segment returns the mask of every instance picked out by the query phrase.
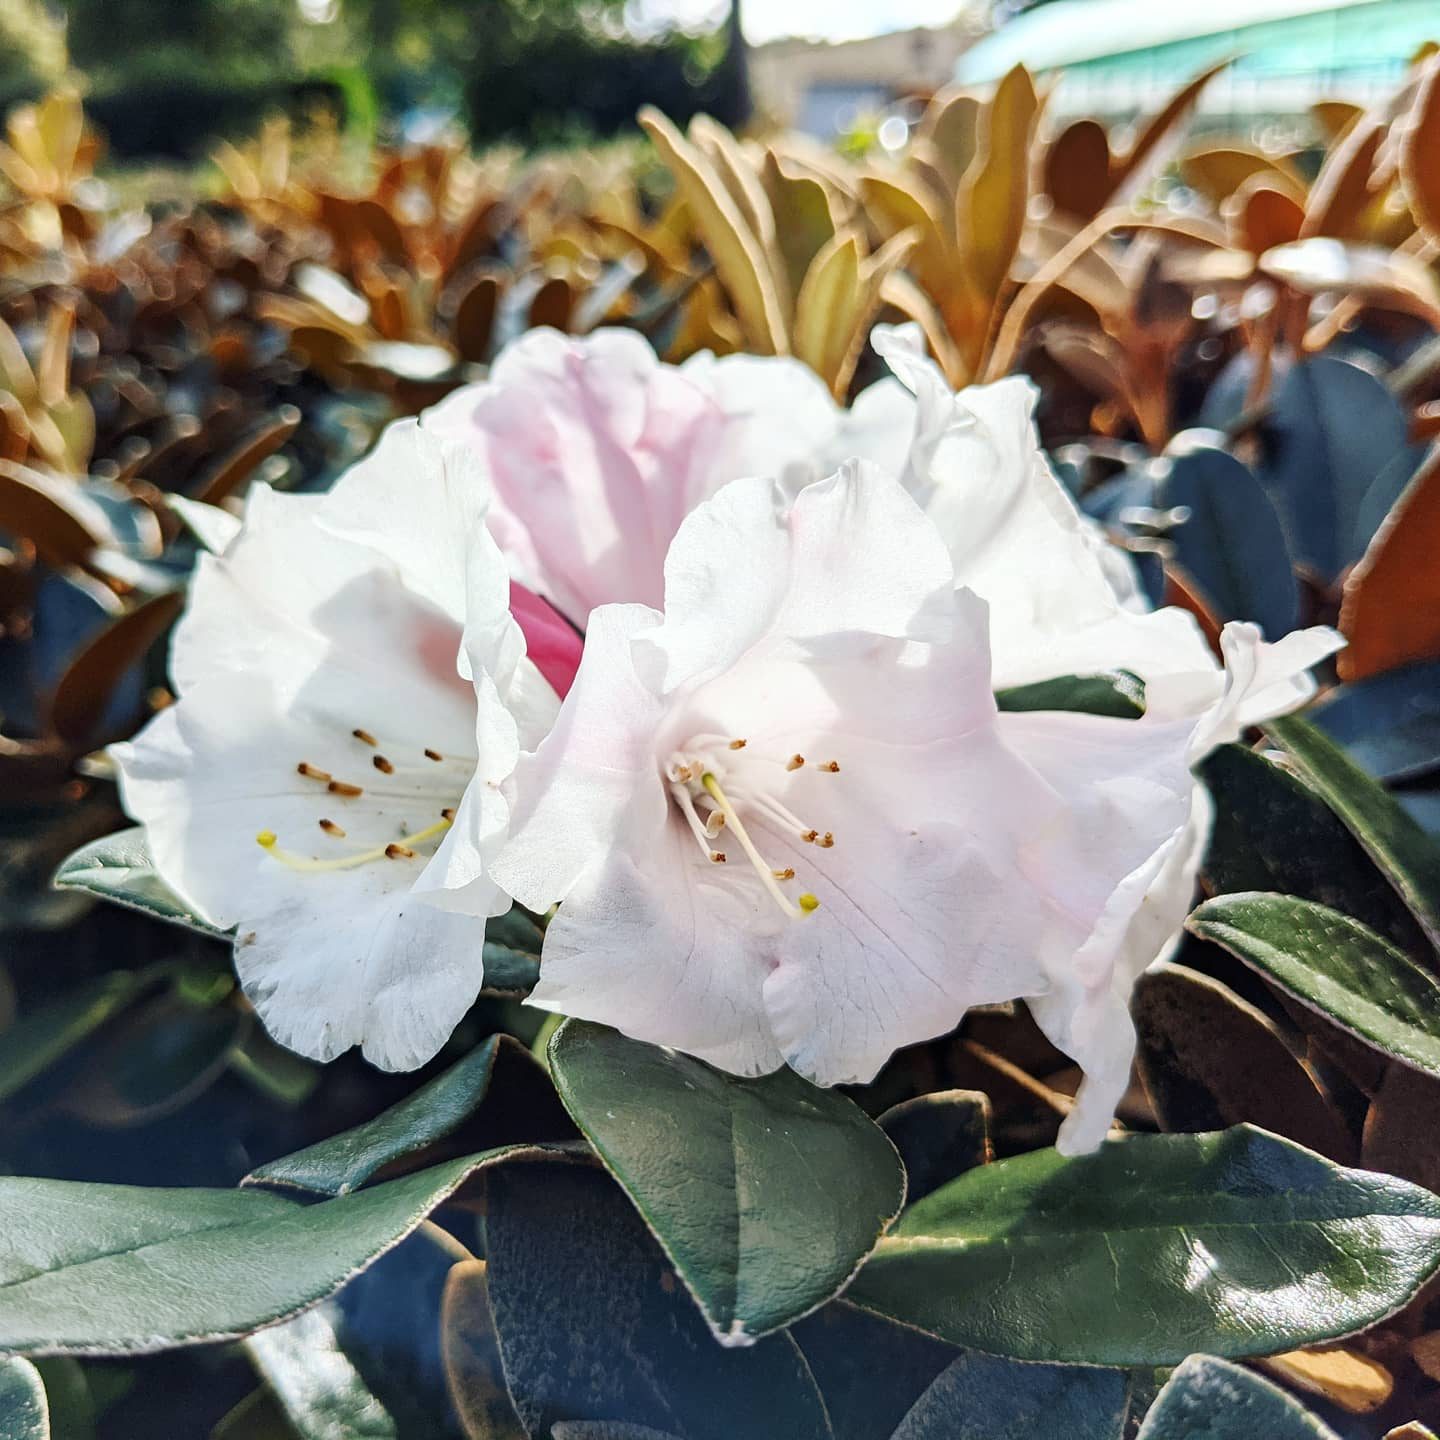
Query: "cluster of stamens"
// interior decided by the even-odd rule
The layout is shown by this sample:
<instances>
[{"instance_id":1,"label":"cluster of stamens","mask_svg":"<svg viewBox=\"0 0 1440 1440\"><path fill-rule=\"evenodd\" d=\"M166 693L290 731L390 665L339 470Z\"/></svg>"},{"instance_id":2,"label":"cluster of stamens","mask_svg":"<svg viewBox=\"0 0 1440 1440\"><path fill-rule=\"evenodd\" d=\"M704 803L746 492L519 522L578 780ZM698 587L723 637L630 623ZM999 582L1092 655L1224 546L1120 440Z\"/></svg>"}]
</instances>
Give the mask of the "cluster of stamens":
<instances>
[{"instance_id":1,"label":"cluster of stamens","mask_svg":"<svg viewBox=\"0 0 1440 1440\"><path fill-rule=\"evenodd\" d=\"M826 850L835 844L834 832L817 830L798 817L764 786L753 783L758 767L774 763L791 773L807 765L805 757L797 753L778 761L757 755L737 771L732 783L719 756L721 747L732 752L747 749L746 739L699 735L669 757L664 774L670 793L703 854L712 864L728 863L728 854L714 843L726 832L732 834L770 897L787 916L798 919L819 909L818 897L806 891L792 901L779 884L796 878L794 867L776 868L767 862L756 847L739 812L742 808L793 834L797 839ZM839 773L839 763L831 759L812 768L828 773Z\"/></svg>"},{"instance_id":2,"label":"cluster of stamens","mask_svg":"<svg viewBox=\"0 0 1440 1440\"><path fill-rule=\"evenodd\" d=\"M322 872L346 870L381 860L409 860L418 857L415 847L444 833L455 820L456 809L447 807L440 811L440 819L416 831L402 830L396 839L369 848L357 849L326 859L313 858L281 847L274 831L267 829L256 834L256 841L273 858L293 869L308 872ZM365 794L364 786L337 778L328 771L303 760L296 764L296 774L321 786L342 801L358 799ZM354 739L375 752L371 756L371 766L383 776L396 774L397 764L379 751L377 738L367 730L357 727L351 733ZM347 830L334 819L323 817L318 820L318 828L330 839L345 840ZM445 757L437 750L426 746L421 752L426 762L441 763Z\"/></svg>"}]
</instances>

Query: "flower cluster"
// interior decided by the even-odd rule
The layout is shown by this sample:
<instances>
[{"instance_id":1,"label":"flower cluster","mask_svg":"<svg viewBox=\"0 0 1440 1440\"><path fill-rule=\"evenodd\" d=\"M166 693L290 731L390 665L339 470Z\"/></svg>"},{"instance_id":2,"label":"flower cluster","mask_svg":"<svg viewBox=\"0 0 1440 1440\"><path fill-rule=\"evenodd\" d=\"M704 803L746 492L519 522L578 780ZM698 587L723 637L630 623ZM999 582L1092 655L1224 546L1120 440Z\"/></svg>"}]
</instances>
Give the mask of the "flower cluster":
<instances>
[{"instance_id":1,"label":"flower cluster","mask_svg":"<svg viewBox=\"0 0 1440 1440\"><path fill-rule=\"evenodd\" d=\"M1190 906L1211 812L1191 769L1211 749L1309 696L1308 669L1342 643L1331 630L1306 630L1267 645L1251 624L1225 627L1222 666L1187 612L1147 607L1122 556L1078 513L1037 447L1028 381L953 392L909 330L880 328L873 342L894 373L842 410L801 364L741 356L664 366L635 334L531 332L420 422L402 422L323 499L254 492L240 530L202 563L173 647L177 703L117 752L126 808L145 825L159 872L201 915L234 931L239 977L274 1036L321 1060L357 1044L377 1066L410 1069L434 1055L483 986L483 922L516 901L550 920L533 1006L594 1020L746 1076L788 1065L822 1085L869 1081L896 1049L952 1030L970 1006L1020 999L1087 1077L1061 1139L1072 1152L1099 1144L1127 1081L1134 1047L1127 1002L1136 977L1171 945ZM996 690L1121 670L1144 684L1140 717L997 707Z\"/></svg>"}]
</instances>

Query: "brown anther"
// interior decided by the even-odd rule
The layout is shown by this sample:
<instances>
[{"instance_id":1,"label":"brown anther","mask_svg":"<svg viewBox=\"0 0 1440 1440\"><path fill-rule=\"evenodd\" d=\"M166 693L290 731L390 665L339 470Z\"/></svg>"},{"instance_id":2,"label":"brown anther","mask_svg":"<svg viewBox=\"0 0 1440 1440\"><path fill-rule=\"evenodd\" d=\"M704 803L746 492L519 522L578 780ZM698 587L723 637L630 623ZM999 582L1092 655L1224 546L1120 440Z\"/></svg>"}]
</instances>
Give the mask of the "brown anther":
<instances>
[{"instance_id":1,"label":"brown anther","mask_svg":"<svg viewBox=\"0 0 1440 1440\"><path fill-rule=\"evenodd\" d=\"M443 819L453 823L456 817L456 809L447 807L441 810L441 815Z\"/></svg>"},{"instance_id":2,"label":"brown anther","mask_svg":"<svg viewBox=\"0 0 1440 1440\"><path fill-rule=\"evenodd\" d=\"M834 844L834 838L832 832L826 832L819 839L817 843L820 848L832 848Z\"/></svg>"},{"instance_id":3,"label":"brown anther","mask_svg":"<svg viewBox=\"0 0 1440 1440\"><path fill-rule=\"evenodd\" d=\"M729 748L734 751L742 750L746 747L747 741L742 738L737 738L729 741Z\"/></svg>"},{"instance_id":4,"label":"brown anther","mask_svg":"<svg viewBox=\"0 0 1440 1440\"><path fill-rule=\"evenodd\" d=\"M367 731L361 728L357 728L352 731L352 735L359 740L368 745L374 747L378 743L375 737Z\"/></svg>"},{"instance_id":5,"label":"brown anther","mask_svg":"<svg viewBox=\"0 0 1440 1440\"><path fill-rule=\"evenodd\" d=\"M794 879L796 873L792 866L787 868L774 870L772 872L773 877L778 880L790 880Z\"/></svg>"},{"instance_id":6,"label":"brown anther","mask_svg":"<svg viewBox=\"0 0 1440 1440\"><path fill-rule=\"evenodd\" d=\"M300 762L296 767L297 773L305 777L320 781L327 782L331 780L330 774L311 765L307 762Z\"/></svg>"},{"instance_id":7,"label":"brown anther","mask_svg":"<svg viewBox=\"0 0 1440 1440\"><path fill-rule=\"evenodd\" d=\"M817 767L822 770L831 773L839 773L840 769L839 763L833 760Z\"/></svg>"},{"instance_id":8,"label":"brown anther","mask_svg":"<svg viewBox=\"0 0 1440 1440\"><path fill-rule=\"evenodd\" d=\"M715 863L726 863L727 859L725 852L715 851L710 851L710 860Z\"/></svg>"},{"instance_id":9,"label":"brown anther","mask_svg":"<svg viewBox=\"0 0 1440 1440\"><path fill-rule=\"evenodd\" d=\"M397 859L402 858L415 858L414 850L402 844L396 843L389 843L384 850L387 858Z\"/></svg>"},{"instance_id":10,"label":"brown anther","mask_svg":"<svg viewBox=\"0 0 1440 1440\"><path fill-rule=\"evenodd\" d=\"M321 829L327 834L339 838L344 838L346 835L346 831L336 823L327 818L322 818L318 822Z\"/></svg>"},{"instance_id":11,"label":"brown anther","mask_svg":"<svg viewBox=\"0 0 1440 1440\"><path fill-rule=\"evenodd\" d=\"M787 771L793 771L802 767L805 763L804 756L797 753L790 758L786 765Z\"/></svg>"},{"instance_id":12,"label":"brown anther","mask_svg":"<svg viewBox=\"0 0 1440 1440\"><path fill-rule=\"evenodd\" d=\"M692 769L687 765L680 765L677 769L677 779L683 783L688 783L692 777Z\"/></svg>"},{"instance_id":13,"label":"brown anther","mask_svg":"<svg viewBox=\"0 0 1440 1440\"><path fill-rule=\"evenodd\" d=\"M807 843L813 843L818 839L819 831L812 829L805 832L802 832L800 838Z\"/></svg>"},{"instance_id":14,"label":"brown anther","mask_svg":"<svg viewBox=\"0 0 1440 1440\"><path fill-rule=\"evenodd\" d=\"M443 756L436 750L426 747L423 752L426 758L434 762L439 762L443 760Z\"/></svg>"},{"instance_id":15,"label":"brown anther","mask_svg":"<svg viewBox=\"0 0 1440 1440\"><path fill-rule=\"evenodd\" d=\"M360 786L332 779L326 787L331 793L352 798L360 796L364 793Z\"/></svg>"},{"instance_id":16,"label":"brown anther","mask_svg":"<svg viewBox=\"0 0 1440 1440\"><path fill-rule=\"evenodd\" d=\"M372 757L372 763L376 769L387 775L394 773L394 766L385 756L378 754Z\"/></svg>"},{"instance_id":17,"label":"brown anther","mask_svg":"<svg viewBox=\"0 0 1440 1440\"><path fill-rule=\"evenodd\" d=\"M708 819L708 824L714 828L717 832L725 826L726 822L726 816L724 811L712 811Z\"/></svg>"}]
</instances>

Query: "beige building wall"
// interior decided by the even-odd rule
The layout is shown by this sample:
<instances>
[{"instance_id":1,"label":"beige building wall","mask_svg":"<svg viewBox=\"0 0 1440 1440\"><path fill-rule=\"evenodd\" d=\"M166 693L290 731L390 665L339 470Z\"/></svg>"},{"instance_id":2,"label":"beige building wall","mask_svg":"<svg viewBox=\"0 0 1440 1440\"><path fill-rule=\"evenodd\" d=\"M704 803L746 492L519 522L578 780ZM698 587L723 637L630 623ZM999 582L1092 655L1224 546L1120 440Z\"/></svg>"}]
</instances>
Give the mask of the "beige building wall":
<instances>
[{"instance_id":1,"label":"beige building wall","mask_svg":"<svg viewBox=\"0 0 1440 1440\"><path fill-rule=\"evenodd\" d=\"M891 97L937 89L951 80L958 56L980 37L980 21L963 15L949 26L933 29L917 28L849 42L831 43L794 39L776 41L750 50L750 75L755 98L766 115L787 126L800 123L807 112L807 97L821 91L870 90Z\"/></svg>"}]
</instances>

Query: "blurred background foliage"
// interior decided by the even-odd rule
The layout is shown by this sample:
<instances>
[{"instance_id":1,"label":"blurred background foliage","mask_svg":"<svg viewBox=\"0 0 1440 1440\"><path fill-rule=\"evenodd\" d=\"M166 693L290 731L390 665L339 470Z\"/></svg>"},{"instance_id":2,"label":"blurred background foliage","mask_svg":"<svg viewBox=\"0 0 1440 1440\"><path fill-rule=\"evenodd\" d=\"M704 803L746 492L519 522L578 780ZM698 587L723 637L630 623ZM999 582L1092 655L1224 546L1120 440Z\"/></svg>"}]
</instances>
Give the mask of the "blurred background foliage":
<instances>
[{"instance_id":1,"label":"blurred background foliage","mask_svg":"<svg viewBox=\"0 0 1440 1440\"><path fill-rule=\"evenodd\" d=\"M1436 961L1385 885L1396 865L1433 891L1440 806L1440 60L1426 50L1375 106L1327 101L1282 132L1224 134L1195 116L1215 70L1177 79L1173 93L1122 125L1054 110L1050 86L1017 68L995 85L911 96L897 144L878 123L856 124L842 150L750 119L738 16L711 32L634 38L617 6L528 1L356 0L303 13L289 0L74 0L62 21L38 0L0 0L0 98L8 101L0 211L0 1171L94 1181L219 1186L393 1105L499 1030L531 1043L541 1020L519 1006L541 933L521 916L486 944L505 986L485 995L435 1063L416 1076L380 1075L352 1055L321 1069L270 1044L234 985L227 945L48 884L65 855L122 824L102 749L168 703L163 643L215 505L235 510L251 484L318 490L367 449L381 425L481 376L500 347L530 325L636 327L671 361L705 350L798 355L844 400L882 373L866 339L876 321L914 321L955 385L1023 371L1038 381L1041 435L1074 496L1133 557L1150 600L1188 606L1213 636L1226 619L1339 624L1351 641L1310 717L1394 798L1387 840L1358 839L1292 767L1232 746L1209 767L1220 816L1206 891L1277 889L1366 919L1424 965ZM1383 1062L1195 937L1140 996L1141 1072L1120 1118L1132 1130L1195 1130L1251 1120L1328 1153L1440 1188L1434 1080ZM381 1409L374 1435L511 1434L483 1348L485 1302L465 1218L420 1232L317 1317L354 1370L352 1402ZM296 1357L277 1339L126 1361L42 1361L59 1436L332 1434L295 1399ZM940 1087L985 1092L994 1154L1050 1143L1078 1077L1021 1013L974 1015L957 1035L903 1056L860 1098L872 1114ZM1440 1414L1440 1315L1429 1296L1329 1362L1296 1361L1281 1377L1310 1392L1346 1437Z\"/></svg>"}]
</instances>

